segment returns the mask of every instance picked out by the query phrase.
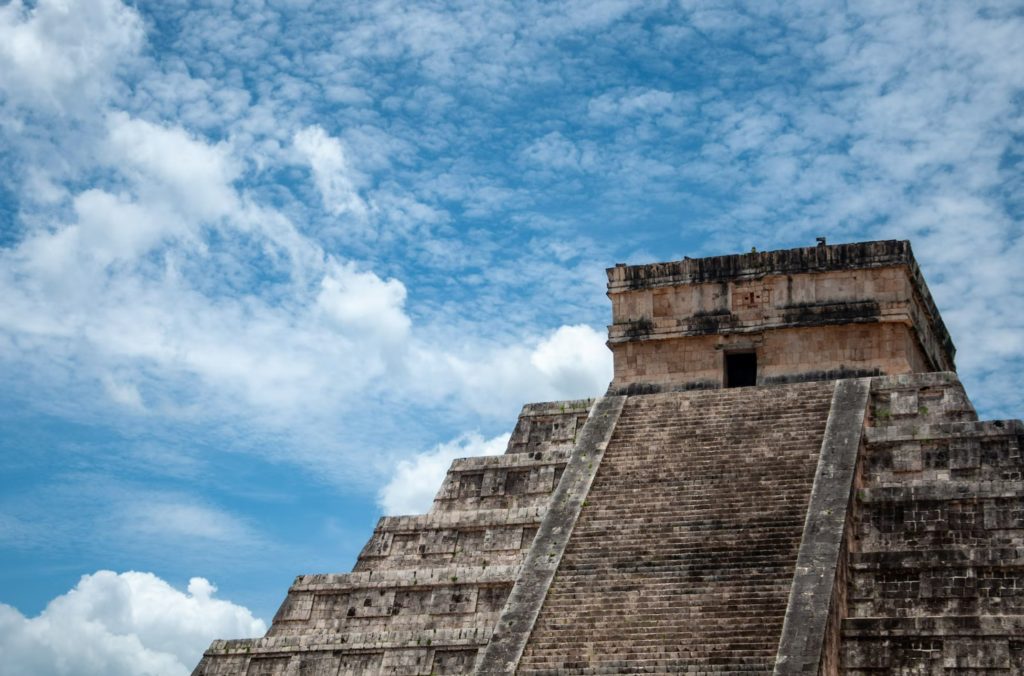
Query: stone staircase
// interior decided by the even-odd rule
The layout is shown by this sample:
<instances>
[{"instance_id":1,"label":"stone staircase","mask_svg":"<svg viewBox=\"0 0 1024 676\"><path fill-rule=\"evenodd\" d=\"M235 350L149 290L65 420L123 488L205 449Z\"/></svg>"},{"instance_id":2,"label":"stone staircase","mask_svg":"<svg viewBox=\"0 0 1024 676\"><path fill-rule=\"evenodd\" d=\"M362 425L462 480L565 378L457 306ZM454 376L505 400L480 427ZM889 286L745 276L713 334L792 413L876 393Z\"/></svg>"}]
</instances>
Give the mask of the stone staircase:
<instances>
[{"instance_id":1,"label":"stone staircase","mask_svg":"<svg viewBox=\"0 0 1024 676\"><path fill-rule=\"evenodd\" d=\"M647 395L628 398L517 669L519 674L694 673L768 673L772 671L834 382L820 382L781 386Z\"/></svg>"},{"instance_id":2,"label":"stone staircase","mask_svg":"<svg viewBox=\"0 0 1024 676\"><path fill-rule=\"evenodd\" d=\"M372 674L426 675L471 673L480 648L487 643L561 475L592 401L526 405L503 456L460 459L453 463L429 514L381 518L351 573L298 576L264 638L213 642L192 676L337 676Z\"/></svg>"},{"instance_id":3,"label":"stone staircase","mask_svg":"<svg viewBox=\"0 0 1024 676\"><path fill-rule=\"evenodd\" d=\"M1019 420L979 422L954 374L938 373L872 379L870 413L862 457L862 478L856 493L848 566L847 617L842 623L842 672L850 676L882 674L1024 674L1024 508L1022 444L1024 430Z\"/></svg>"}]
</instances>

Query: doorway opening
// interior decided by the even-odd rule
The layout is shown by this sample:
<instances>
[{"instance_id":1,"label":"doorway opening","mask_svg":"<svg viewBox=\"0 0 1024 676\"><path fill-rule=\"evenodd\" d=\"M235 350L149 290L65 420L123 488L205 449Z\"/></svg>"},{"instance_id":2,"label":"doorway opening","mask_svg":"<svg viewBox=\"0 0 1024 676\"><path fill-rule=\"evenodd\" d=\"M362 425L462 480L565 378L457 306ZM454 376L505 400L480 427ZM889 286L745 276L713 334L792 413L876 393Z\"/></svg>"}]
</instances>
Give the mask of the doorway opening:
<instances>
[{"instance_id":1,"label":"doorway opening","mask_svg":"<svg viewBox=\"0 0 1024 676\"><path fill-rule=\"evenodd\" d=\"M755 352L743 352L739 353L725 353L725 387L729 388L738 387L755 386L757 382L757 360Z\"/></svg>"}]
</instances>

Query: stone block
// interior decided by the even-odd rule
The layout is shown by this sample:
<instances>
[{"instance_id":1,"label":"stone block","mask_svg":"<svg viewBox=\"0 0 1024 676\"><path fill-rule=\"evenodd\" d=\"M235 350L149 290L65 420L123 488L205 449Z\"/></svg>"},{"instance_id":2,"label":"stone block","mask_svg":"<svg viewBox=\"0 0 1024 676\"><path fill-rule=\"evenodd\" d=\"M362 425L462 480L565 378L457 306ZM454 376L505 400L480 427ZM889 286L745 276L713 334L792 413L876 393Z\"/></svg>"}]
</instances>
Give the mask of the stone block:
<instances>
[{"instance_id":1,"label":"stone block","mask_svg":"<svg viewBox=\"0 0 1024 676\"><path fill-rule=\"evenodd\" d=\"M397 676L428 676L431 672L433 661L433 650L428 648L417 649L389 650L385 652L379 669L380 674L385 674Z\"/></svg>"},{"instance_id":2,"label":"stone block","mask_svg":"<svg viewBox=\"0 0 1024 676\"><path fill-rule=\"evenodd\" d=\"M299 670L299 657L285 656L283 657L255 657L250 660L245 676L298 676Z\"/></svg>"},{"instance_id":3,"label":"stone block","mask_svg":"<svg viewBox=\"0 0 1024 676\"><path fill-rule=\"evenodd\" d=\"M384 653L380 652L359 652L357 653L345 653L339 656L338 676L371 676L380 673L383 662Z\"/></svg>"},{"instance_id":4,"label":"stone block","mask_svg":"<svg viewBox=\"0 0 1024 676\"><path fill-rule=\"evenodd\" d=\"M463 585L437 588L432 590L429 603L430 613L435 615L472 613L476 611L478 591L476 587Z\"/></svg>"},{"instance_id":5,"label":"stone block","mask_svg":"<svg viewBox=\"0 0 1024 676\"><path fill-rule=\"evenodd\" d=\"M944 644L943 657L943 667L948 670L955 669L991 669L1008 670L1010 666L1009 645L1006 639L997 638L989 640L962 638L952 641L948 641Z\"/></svg>"}]
</instances>

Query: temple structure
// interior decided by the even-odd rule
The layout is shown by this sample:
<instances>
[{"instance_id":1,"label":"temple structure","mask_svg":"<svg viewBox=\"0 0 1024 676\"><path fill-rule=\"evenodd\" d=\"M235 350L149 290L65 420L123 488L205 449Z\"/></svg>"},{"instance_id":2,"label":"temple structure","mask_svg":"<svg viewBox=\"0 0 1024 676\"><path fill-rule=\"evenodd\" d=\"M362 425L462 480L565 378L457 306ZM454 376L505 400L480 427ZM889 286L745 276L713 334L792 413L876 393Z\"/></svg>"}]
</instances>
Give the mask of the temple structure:
<instances>
[{"instance_id":1,"label":"temple structure","mask_svg":"<svg viewBox=\"0 0 1024 676\"><path fill-rule=\"evenodd\" d=\"M954 348L906 241L879 241L697 259L608 269L614 380L601 399L526 405L504 455L455 460L428 514L382 518L351 573L302 575L292 585L265 638L214 641L193 676L698 673L703 674L1024 674L1024 427L1018 419L980 422L955 373Z\"/></svg>"}]
</instances>

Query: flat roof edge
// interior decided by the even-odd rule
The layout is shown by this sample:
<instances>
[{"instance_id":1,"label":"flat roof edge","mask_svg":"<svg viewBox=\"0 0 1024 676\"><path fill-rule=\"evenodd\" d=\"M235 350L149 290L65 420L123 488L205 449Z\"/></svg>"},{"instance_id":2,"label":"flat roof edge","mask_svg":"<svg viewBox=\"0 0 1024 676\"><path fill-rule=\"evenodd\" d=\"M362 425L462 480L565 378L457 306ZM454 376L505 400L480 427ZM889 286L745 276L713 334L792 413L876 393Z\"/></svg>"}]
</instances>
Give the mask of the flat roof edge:
<instances>
[{"instance_id":1,"label":"flat roof edge","mask_svg":"<svg viewBox=\"0 0 1024 676\"><path fill-rule=\"evenodd\" d=\"M607 269L609 292L636 290L658 286L712 282L769 275L880 267L914 263L914 258L909 240L881 240L875 241L828 245L687 259L677 261L628 266L620 265Z\"/></svg>"}]
</instances>

